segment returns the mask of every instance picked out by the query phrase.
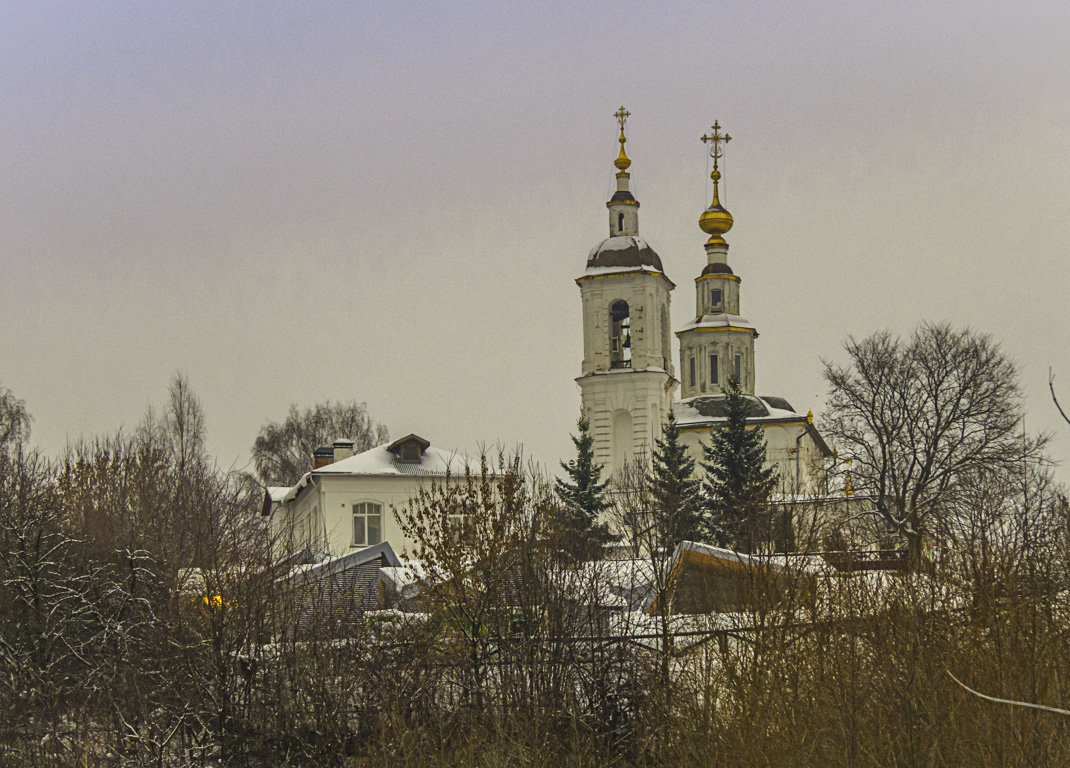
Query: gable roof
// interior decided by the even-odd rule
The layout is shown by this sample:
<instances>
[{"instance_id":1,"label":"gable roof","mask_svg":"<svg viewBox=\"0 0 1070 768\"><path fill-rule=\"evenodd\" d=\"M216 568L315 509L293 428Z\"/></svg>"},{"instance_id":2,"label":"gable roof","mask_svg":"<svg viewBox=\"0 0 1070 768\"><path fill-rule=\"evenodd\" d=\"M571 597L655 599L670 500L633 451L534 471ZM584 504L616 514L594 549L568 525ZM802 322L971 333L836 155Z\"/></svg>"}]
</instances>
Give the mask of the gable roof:
<instances>
[{"instance_id":1,"label":"gable roof","mask_svg":"<svg viewBox=\"0 0 1070 768\"><path fill-rule=\"evenodd\" d=\"M456 476L463 476L467 468L479 469L470 464L467 459L454 452L448 452L427 446L418 460L401 460L391 449L415 436L407 436L388 446L380 446L314 470L310 473L317 476L336 475L374 475L378 476L407 475L444 476L448 474Z\"/></svg>"}]
</instances>

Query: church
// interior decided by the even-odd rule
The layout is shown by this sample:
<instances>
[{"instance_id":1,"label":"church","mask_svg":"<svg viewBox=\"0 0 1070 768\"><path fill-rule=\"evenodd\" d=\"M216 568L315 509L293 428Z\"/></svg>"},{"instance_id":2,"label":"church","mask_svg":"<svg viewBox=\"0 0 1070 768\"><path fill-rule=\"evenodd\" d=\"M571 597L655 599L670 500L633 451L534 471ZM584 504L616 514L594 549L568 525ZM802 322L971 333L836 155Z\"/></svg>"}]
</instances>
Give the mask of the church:
<instances>
[{"instance_id":1,"label":"church","mask_svg":"<svg viewBox=\"0 0 1070 768\"><path fill-rule=\"evenodd\" d=\"M648 461L670 411L674 413L684 441L697 460L701 459L703 441L726 423L723 385L736 376L750 404L749 426L764 431L768 463L777 466L782 499L825 495L823 463L832 453L813 424L812 414L798 414L784 397L756 396L755 325L741 317L741 277L729 265L726 235L734 219L718 200L719 160L730 137L716 123L705 137L713 163L713 200L698 219L705 236L706 264L697 270L695 317L674 333L679 343L680 379L673 359L670 302L674 287L657 252L639 234L639 202L631 192L625 130L628 113L622 106L616 114L620 129L615 192L607 203L610 235L590 251L583 274L576 279L582 298L583 360L579 379L583 413L591 426L596 460L612 477L635 461ZM403 532L395 513L423 488L463 474L469 463L462 455L434 447L419 435L411 435L353 456L351 441L340 440L317 451L315 466L292 487L266 488L263 511L287 552L309 549L337 556L387 543L402 552L415 545Z\"/></svg>"},{"instance_id":2,"label":"church","mask_svg":"<svg viewBox=\"0 0 1070 768\"><path fill-rule=\"evenodd\" d=\"M733 227L733 215L719 202L719 161L730 138L716 122L704 137L712 162L713 201L699 216L698 226L707 237L704 247L706 262L695 279L695 318L674 333L679 343L679 379L671 350L670 303L674 286L656 250L639 235L639 203L630 190L630 160L626 152L625 124L630 114L622 106L615 114L620 127L615 192L607 203L610 235L590 250L583 274L576 279L582 297L583 359L579 379L582 413L590 424L596 460L611 474L618 474L636 459L649 461L655 439L659 437L671 408L685 443L696 460L701 460L701 442L725 423L725 399L722 387L734 376L752 405L747 424L764 431L768 463L776 465L783 495L813 495L825 492L822 463L832 453L814 425L812 414L799 414L783 396L756 395L755 325L741 316L741 276L728 264L729 245L723 236Z\"/></svg>"}]
</instances>

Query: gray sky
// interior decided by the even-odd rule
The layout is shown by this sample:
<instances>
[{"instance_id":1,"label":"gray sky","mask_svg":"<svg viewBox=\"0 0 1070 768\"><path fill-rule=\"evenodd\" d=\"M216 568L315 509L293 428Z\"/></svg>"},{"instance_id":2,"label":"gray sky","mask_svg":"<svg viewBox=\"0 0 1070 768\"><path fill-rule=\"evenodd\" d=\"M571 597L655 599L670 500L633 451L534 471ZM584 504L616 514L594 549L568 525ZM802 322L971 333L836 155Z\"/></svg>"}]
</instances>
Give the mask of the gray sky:
<instances>
[{"instance_id":1,"label":"gray sky","mask_svg":"<svg viewBox=\"0 0 1070 768\"><path fill-rule=\"evenodd\" d=\"M633 188L641 202L640 227L675 282L673 325L682 326L694 310L693 280L705 262L697 217L708 202L705 156L698 138L716 118L730 133L723 200L735 217L729 261L743 278L743 315L758 325L758 389L820 414L824 398L821 358L840 360L842 339L886 328L905 333L923 318L991 332L1017 360L1028 401L1028 428L1055 430L1055 457L1070 461L1070 427L1060 425L1046 395L1049 365L1070 403L1068 311L1070 211L1070 5L1064 2L974 3L748 2L716 3L299 3L3 3L0 15L0 382L28 402L38 445L57 453L68 440L134 425L149 403L162 403L173 372L187 373L207 412L210 448L224 465L243 465L261 423L284 416L288 403L357 398L397 436L414 430L441 447L473 450L481 441L517 444L547 463L567 455L579 407L580 303L575 284L590 247L608 233L604 203L612 190L616 106L628 106Z\"/></svg>"}]
</instances>

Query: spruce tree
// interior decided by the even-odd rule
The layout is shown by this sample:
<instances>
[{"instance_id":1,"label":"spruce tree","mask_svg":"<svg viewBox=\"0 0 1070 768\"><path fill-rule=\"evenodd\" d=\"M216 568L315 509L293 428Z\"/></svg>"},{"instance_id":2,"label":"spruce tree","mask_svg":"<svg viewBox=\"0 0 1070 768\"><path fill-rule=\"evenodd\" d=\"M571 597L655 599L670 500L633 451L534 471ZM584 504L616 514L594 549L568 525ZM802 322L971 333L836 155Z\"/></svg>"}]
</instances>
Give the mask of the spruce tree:
<instances>
[{"instance_id":1,"label":"spruce tree","mask_svg":"<svg viewBox=\"0 0 1070 768\"><path fill-rule=\"evenodd\" d=\"M674 415L670 409L661 439L656 440L649 486L660 543L664 549L671 550L682 540L700 540L703 535L702 526L701 481L695 477L695 461L681 442L679 428Z\"/></svg>"},{"instance_id":2,"label":"spruce tree","mask_svg":"<svg viewBox=\"0 0 1070 768\"><path fill-rule=\"evenodd\" d=\"M711 442L703 445L705 478L702 489L706 511L706 527L708 535L720 545L751 553L759 542L771 536L768 507L769 498L778 480L775 467L765 468L766 450L764 436L759 428L748 429L746 424L751 404L749 399L741 393L739 378L732 376L725 390L726 426L713 434Z\"/></svg>"},{"instance_id":3,"label":"spruce tree","mask_svg":"<svg viewBox=\"0 0 1070 768\"><path fill-rule=\"evenodd\" d=\"M558 525L560 548L578 559L587 559L598 555L611 538L608 526L598 521L599 517L608 508L609 503L606 497L608 482L601 480L602 468L594 462L593 440L586 417L581 417L578 423L579 435L571 437L577 451L577 458L561 465L568 476L568 480L557 479L555 485L562 507Z\"/></svg>"}]
</instances>

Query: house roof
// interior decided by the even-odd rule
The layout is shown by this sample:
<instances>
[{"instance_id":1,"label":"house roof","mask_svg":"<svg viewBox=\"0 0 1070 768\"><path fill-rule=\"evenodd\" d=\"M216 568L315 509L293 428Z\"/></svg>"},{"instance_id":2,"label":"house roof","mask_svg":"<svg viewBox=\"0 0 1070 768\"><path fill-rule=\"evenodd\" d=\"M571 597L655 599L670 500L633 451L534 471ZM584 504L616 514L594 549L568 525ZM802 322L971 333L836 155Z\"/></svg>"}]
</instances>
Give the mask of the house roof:
<instances>
[{"instance_id":1,"label":"house roof","mask_svg":"<svg viewBox=\"0 0 1070 768\"><path fill-rule=\"evenodd\" d=\"M394 568L401 566L401 562L388 542L383 541L379 544L361 549L342 556L328 558L321 561L297 566L288 574L282 578L288 580L295 585L314 579L335 575L349 569L376 561L381 561L383 565Z\"/></svg>"},{"instance_id":2,"label":"house roof","mask_svg":"<svg viewBox=\"0 0 1070 768\"><path fill-rule=\"evenodd\" d=\"M478 469L457 453L444 451L431 447L425 448L421 457L417 460L401 460L391 449L415 436L408 436L388 446L380 446L311 471L312 475L425 475L430 476L463 475L467 468Z\"/></svg>"},{"instance_id":3,"label":"house roof","mask_svg":"<svg viewBox=\"0 0 1070 768\"><path fill-rule=\"evenodd\" d=\"M292 487L270 487L265 490L265 498L262 510L263 515L269 514L273 505L290 502L299 496L301 492L317 478L327 476L406 476L429 477L463 477L468 469L476 475L481 471L480 466L460 454L427 447L418 460L403 460L390 450L407 441L414 440L431 445L427 441L415 435L409 435L388 446L380 446L307 472Z\"/></svg>"},{"instance_id":4,"label":"house roof","mask_svg":"<svg viewBox=\"0 0 1070 768\"><path fill-rule=\"evenodd\" d=\"M826 456L832 455L832 451L812 422L811 416L797 413L785 398L768 396L743 395L750 403L750 410L747 420L749 424L802 424L819 450ZM678 401L673 404L673 413L680 428L717 428L722 426L727 419L726 398L722 393L717 395L698 395Z\"/></svg>"},{"instance_id":5,"label":"house roof","mask_svg":"<svg viewBox=\"0 0 1070 768\"><path fill-rule=\"evenodd\" d=\"M822 560L804 555L752 555L699 542L682 541L676 547L666 566L669 573L667 581L670 586L679 582L686 570L698 570L727 576L756 571L764 572L774 577L796 575L811 578L822 572ZM656 591L651 590L641 608L645 613L652 614L658 609Z\"/></svg>"}]
</instances>

